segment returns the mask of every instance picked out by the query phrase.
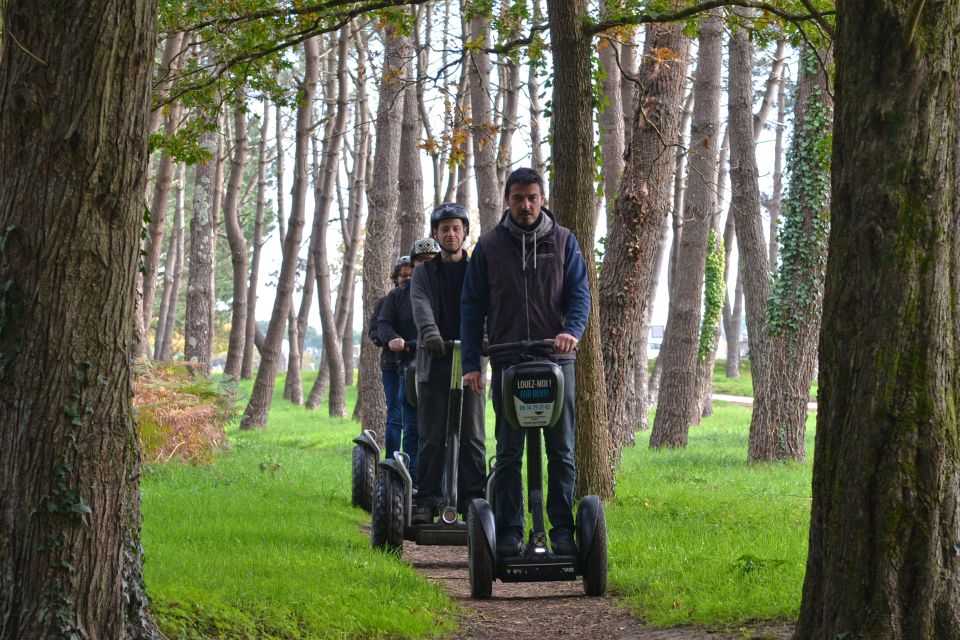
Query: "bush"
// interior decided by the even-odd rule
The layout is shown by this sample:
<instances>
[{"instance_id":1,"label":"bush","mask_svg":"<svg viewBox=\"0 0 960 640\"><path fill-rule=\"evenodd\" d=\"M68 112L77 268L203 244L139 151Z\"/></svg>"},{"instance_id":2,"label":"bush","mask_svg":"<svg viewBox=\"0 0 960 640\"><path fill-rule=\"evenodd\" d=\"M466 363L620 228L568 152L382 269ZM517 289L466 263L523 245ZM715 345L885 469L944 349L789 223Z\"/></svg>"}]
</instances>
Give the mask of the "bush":
<instances>
[{"instance_id":1,"label":"bush","mask_svg":"<svg viewBox=\"0 0 960 640\"><path fill-rule=\"evenodd\" d=\"M163 463L175 460L185 463L210 463L215 451L229 445L223 427L238 414L234 392L220 387L208 378L191 370L190 364L180 362L141 362L135 365L134 404L143 460L148 464Z\"/></svg>"}]
</instances>

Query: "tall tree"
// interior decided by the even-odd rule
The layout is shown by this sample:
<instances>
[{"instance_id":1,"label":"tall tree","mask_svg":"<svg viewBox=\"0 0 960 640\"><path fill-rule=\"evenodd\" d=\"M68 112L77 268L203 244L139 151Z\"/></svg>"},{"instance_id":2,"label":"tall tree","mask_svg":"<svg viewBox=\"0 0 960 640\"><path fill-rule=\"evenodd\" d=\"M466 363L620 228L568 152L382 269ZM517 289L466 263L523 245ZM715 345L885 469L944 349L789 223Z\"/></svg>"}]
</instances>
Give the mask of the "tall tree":
<instances>
[{"instance_id":1,"label":"tall tree","mask_svg":"<svg viewBox=\"0 0 960 640\"><path fill-rule=\"evenodd\" d=\"M398 80L402 75L405 58L409 56L407 39L394 24L389 23L384 28L385 52L379 89L379 100L375 131L376 147L373 163L373 170L367 193L368 210L363 258L363 318L365 324L370 318L377 301L387 293L395 239L400 143L403 110L398 107L403 87ZM361 420L364 429L371 429L382 439L386 417L386 408L380 375L362 375L361 380L362 409ZM379 372L379 349L368 339L362 339L360 371Z\"/></svg>"},{"instance_id":2,"label":"tall tree","mask_svg":"<svg viewBox=\"0 0 960 640\"><path fill-rule=\"evenodd\" d=\"M336 75L331 74L328 78L325 92L329 100L336 98L334 111L329 120L323 147L324 157L315 180L315 208L310 250L313 255L322 332L324 357L329 372L330 392L328 407L330 416L346 417L346 407L344 388L344 366L331 296L329 265L327 254L327 232L334 185L334 175L339 169L338 162L342 141L346 134L348 114L349 85L347 81L348 47L350 39L350 27L348 23L341 29L337 46Z\"/></svg>"},{"instance_id":3,"label":"tall tree","mask_svg":"<svg viewBox=\"0 0 960 640\"><path fill-rule=\"evenodd\" d=\"M186 168L185 163L179 163L174 214L174 224L171 230L165 262L163 285L156 338L153 355L154 359L167 360L171 359L172 343L172 336L174 329L183 264L184 234L184 211Z\"/></svg>"},{"instance_id":4,"label":"tall tree","mask_svg":"<svg viewBox=\"0 0 960 640\"><path fill-rule=\"evenodd\" d=\"M716 189L713 183L717 174L718 118L720 84L722 20L712 11L701 23L699 32L698 68L695 83L694 109L691 128L689 184L685 195L683 229L678 250L678 265L671 290L668 320L660 356L663 366L658 406L650 441L651 448L686 446L690 423L699 419L697 364L702 352L700 345L701 299L712 216L716 209Z\"/></svg>"},{"instance_id":5,"label":"tall tree","mask_svg":"<svg viewBox=\"0 0 960 640\"><path fill-rule=\"evenodd\" d=\"M292 299L298 261L298 251L302 235L306 191L308 179L306 161L313 102L319 69L319 44L316 38L308 38L304 43L305 70L301 88L301 96L297 111L295 165L292 207L284 241L283 257L277 287L277 292L265 341L261 351L261 360L250 399L240 423L240 429L265 428L274 388L276 373L284 327L293 303Z\"/></svg>"},{"instance_id":6,"label":"tall tree","mask_svg":"<svg viewBox=\"0 0 960 640\"><path fill-rule=\"evenodd\" d=\"M602 36L598 42L598 56L603 75L601 88L604 102L598 117L602 158L601 172L608 230L613 219L614 201L616 197L624 170L625 127L624 118L624 105L622 101L621 74L618 66L619 44L613 36ZM602 0L600 4L600 17L608 17L612 8L619 4L617 0Z\"/></svg>"},{"instance_id":7,"label":"tall tree","mask_svg":"<svg viewBox=\"0 0 960 640\"><path fill-rule=\"evenodd\" d=\"M92 0L62 3L45 0L6 0L3 29L17 37L2 39L0 74L0 298L0 516L0 638L159 638L148 617L140 545L140 462L132 405L132 359L134 352L135 278L138 266L147 158L146 138L150 82L156 38L156 2Z\"/></svg>"},{"instance_id":8,"label":"tall tree","mask_svg":"<svg viewBox=\"0 0 960 640\"><path fill-rule=\"evenodd\" d=\"M416 239L423 236L425 225L423 198L423 179L420 152L420 136L423 128L417 96L418 85L412 81L413 66L411 61L405 65L405 76L408 82L403 91L402 105L403 117L401 128L400 154L403 171L399 172L398 198L399 246L400 254L405 254Z\"/></svg>"},{"instance_id":9,"label":"tall tree","mask_svg":"<svg viewBox=\"0 0 960 640\"><path fill-rule=\"evenodd\" d=\"M206 154L206 159L196 165L195 172L192 213L190 227L190 243L185 325L185 342L184 357L187 361L196 363L202 372L209 373L212 348L212 315L213 289L212 285L214 254L214 205L218 159L218 133L214 127L202 134L198 147Z\"/></svg>"},{"instance_id":10,"label":"tall tree","mask_svg":"<svg viewBox=\"0 0 960 640\"><path fill-rule=\"evenodd\" d=\"M269 121L269 102L264 100L262 117L260 121L258 148L257 188L254 230L251 244L252 250L247 295L247 316L245 322L244 350L240 373L241 380L252 378L256 328L256 308L260 262L262 250L266 200L267 133Z\"/></svg>"},{"instance_id":11,"label":"tall tree","mask_svg":"<svg viewBox=\"0 0 960 640\"><path fill-rule=\"evenodd\" d=\"M493 109L490 93L490 82L491 66L490 55L487 51L490 47L490 26L492 20L487 3L476 0L465 0L465 18L469 26L469 40L472 44L466 54L468 68L471 117L470 128L473 147L474 165L481 233L493 228L498 223L502 198L497 177L497 150L496 127L492 118Z\"/></svg>"},{"instance_id":12,"label":"tall tree","mask_svg":"<svg viewBox=\"0 0 960 640\"><path fill-rule=\"evenodd\" d=\"M957 110L960 6L956 3L925 4L902 0L846 0L838 4L836 35L836 111L834 119L831 222L820 344L820 390L814 466L810 543L799 620L794 637L798 640L832 638L959 639L960 634L960 453L958 308L956 302L960 272L960 203L955 185L959 179L960 114Z\"/></svg>"},{"instance_id":13,"label":"tall tree","mask_svg":"<svg viewBox=\"0 0 960 640\"><path fill-rule=\"evenodd\" d=\"M224 375L239 378L242 363L246 333L248 294L247 267L247 243L239 213L239 201L248 150L247 133L247 113L244 107L237 105L234 109L234 147L231 162L231 169L223 213L229 246L232 268L232 283L231 326Z\"/></svg>"},{"instance_id":14,"label":"tall tree","mask_svg":"<svg viewBox=\"0 0 960 640\"><path fill-rule=\"evenodd\" d=\"M788 160L790 166L788 195L784 204L783 257L773 289L769 294L767 324L760 329L767 342L767 368L759 386L754 372L755 401L751 422L748 456L750 460L805 459L805 438L809 388L816 371L817 343L820 330L827 251L830 158L827 143L831 134L832 104L828 78L819 61L830 62L830 51L803 51L794 116L795 130ZM751 339L751 362L754 347Z\"/></svg>"},{"instance_id":15,"label":"tall tree","mask_svg":"<svg viewBox=\"0 0 960 640\"><path fill-rule=\"evenodd\" d=\"M593 164L593 134L591 76L591 39L582 28L586 21L586 0L547 0L555 76L566 81L554 83L552 131L564 133L562 143L554 136L553 154L555 186L550 194L558 220L570 229L580 242L587 267L589 285L593 301L587 328L579 344L576 367L577 399L576 462L578 495L595 494L605 498L613 496L613 476L609 459L610 441L607 427L602 355L600 344L596 270L592 248L595 229L594 215L595 191L591 172L583 169Z\"/></svg>"},{"instance_id":16,"label":"tall tree","mask_svg":"<svg viewBox=\"0 0 960 640\"><path fill-rule=\"evenodd\" d=\"M639 353L635 351L635 332L648 332L647 309L655 271L659 266L656 260L664 220L669 219L671 204L670 189L675 160L669 149L679 141L682 94L689 43L681 24L669 25L650 25L647 30L643 60L638 74L639 98L626 153L625 169L614 206L609 217L606 250L601 278L599 302L607 399L607 411L612 443L617 456L623 446L633 444L637 425L628 409L636 376L646 377L646 349ZM639 358L643 366L636 366L635 361Z\"/></svg>"}]
</instances>

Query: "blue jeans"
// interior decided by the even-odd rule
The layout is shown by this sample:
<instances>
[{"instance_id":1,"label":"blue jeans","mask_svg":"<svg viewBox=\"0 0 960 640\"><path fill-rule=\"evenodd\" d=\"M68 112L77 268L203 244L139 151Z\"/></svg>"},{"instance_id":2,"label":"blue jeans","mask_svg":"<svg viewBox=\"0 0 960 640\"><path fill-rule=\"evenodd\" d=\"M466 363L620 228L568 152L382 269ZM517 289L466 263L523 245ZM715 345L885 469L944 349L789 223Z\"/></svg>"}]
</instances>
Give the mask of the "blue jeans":
<instances>
[{"instance_id":1,"label":"blue jeans","mask_svg":"<svg viewBox=\"0 0 960 640\"><path fill-rule=\"evenodd\" d=\"M547 454L547 487L546 506L547 516L552 527L573 528L573 497L576 477L574 452L575 438L575 381L574 362L562 364L564 379L563 413L555 426L543 430L543 438ZM491 384L492 398L496 418L495 429L497 448L495 492L495 518L498 537L509 532L517 533L523 538L525 517L523 510L524 503L522 479L521 475L526 436L524 429L515 428L508 423L503 413L502 368L494 366Z\"/></svg>"},{"instance_id":2,"label":"blue jeans","mask_svg":"<svg viewBox=\"0 0 960 640\"><path fill-rule=\"evenodd\" d=\"M404 366L399 372L398 401L401 407L402 419L402 450L410 456L409 470L414 483L414 487L417 487L418 479L417 473L418 447L417 407L408 403L406 397L406 378Z\"/></svg>"},{"instance_id":3,"label":"blue jeans","mask_svg":"<svg viewBox=\"0 0 960 640\"><path fill-rule=\"evenodd\" d=\"M394 452L401 449L402 419L402 412L399 400L400 379L397 371L382 370L382 379L386 402L387 415L386 420L385 445L385 458L392 458Z\"/></svg>"}]
</instances>

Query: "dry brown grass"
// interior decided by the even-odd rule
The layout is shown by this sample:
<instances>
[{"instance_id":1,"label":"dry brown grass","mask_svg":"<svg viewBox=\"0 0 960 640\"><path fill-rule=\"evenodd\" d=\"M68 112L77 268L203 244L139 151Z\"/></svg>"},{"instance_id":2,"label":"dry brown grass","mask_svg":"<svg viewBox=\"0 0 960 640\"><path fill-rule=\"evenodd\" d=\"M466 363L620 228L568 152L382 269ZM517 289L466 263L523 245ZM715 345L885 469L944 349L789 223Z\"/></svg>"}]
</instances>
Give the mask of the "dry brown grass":
<instances>
[{"instance_id":1,"label":"dry brown grass","mask_svg":"<svg viewBox=\"0 0 960 640\"><path fill-rule=\"evenodd\" d=\"M189 364L180 362L138 362L135 368L134 403L143 459L146 464L166 463L172 461L197 464L209 463L216 451L229 444L223 427L237 414L233 395L220 390L217 384L200 375L194 375Z\"/></svg>"}]
</instances>

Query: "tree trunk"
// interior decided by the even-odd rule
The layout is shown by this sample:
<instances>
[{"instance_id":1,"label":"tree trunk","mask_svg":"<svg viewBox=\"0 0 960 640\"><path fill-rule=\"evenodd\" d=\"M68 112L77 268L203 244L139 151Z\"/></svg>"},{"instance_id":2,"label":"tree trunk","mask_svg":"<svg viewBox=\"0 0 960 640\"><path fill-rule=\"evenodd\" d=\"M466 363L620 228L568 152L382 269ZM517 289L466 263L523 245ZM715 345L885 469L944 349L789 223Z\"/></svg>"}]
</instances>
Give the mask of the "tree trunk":
<instances>
[{"instance_id":1,"label":"tree trunk","mask_svg":"<svg viewBox=\"0 0 960 640\"><path fill-rule=\"evenodd\" d=\"M165 262L163 285L156 338L154 348L154 359L169 359L173 327L173 323L168 323L168 318L175 319L177 303L176 297L179 292L179 278L182 270L183 258L183 230L185 179L185 164L179 163L178 168L174 224L170 234Z\"/></svg>"},{"instance_id":2,"label":"tree trunk","mask_svg":"<svg viewBox=\"0 0 960 640\"><path fill-rule=\"evenodd\" d=\"M677 149L676 156L674 179L674 193L672 215L672 227L671 246L669 254L668 276L667 287L672 297L674 276L676 269L677 256L683 227L683 213L685 201L687 181L686 170L687 153L690 148L690 134L688 127L692 117L695 92L692 86L684 101L683 112L681 123L681 146Z\"/></svg>"},{"instance_id":3,"label":"tree trunk","mask_svg":"<svg viewBox=\"0 0 960 640\"><path fill-rule=\"evenodd\" d=\"M246 330L248 296L247 267L247 244L239 216L238 203L248 151L246 113L244 109L235 106L234 115L234 151L231 163L231 172L225 200L224 213L225 224L231 257L233 285L232 313L227 356L224 368L224 374L233 378L239 378L243 358Z\"/></svg>"},{"instance_id":4,"label":"tree trunk","mask_svg":"<svg viewBox=\"0 0 960 640\"><path fill-rule=\"evenodd\" d=\"M646 367L637 367L636 359L646 360L647 311L654 274L663 221L669 217L670 209L669 189L675 160L669 149L678 142L680 131L680 108L689 40L682 33L682 24L672 25L655 25L648 28L643 62L638 75L641 96L633 122L622 181L615 205L608 218L608 235L601 280L599 301L607 400L607 415L616 461L623 447L634 443L637 424L630 418L636 413L629 411L629 400L639 375L641 386L646 382ZM637 353L637 332L643 334L643 353Z\"/></svg>"},{"instance_id":5,"label":"tree trunk","mask_svg":"<svg viewBox=\"0 0 960 640\"><path fill-rule=\"evenodd\" d=\"M132 404L132 360L137 348L133 322L147 160L147 120L156 31L156 2L58 2L8 0L3 14L4 30L17 36L3 39L0 70L0 283L0 516L0 639L9 640L36 638L160 638L150 618L143 580L140 535L139 453Z\"/></svg>"},{"instance_id":6,"label":"tree trunk","mask_svg":"<svg viewBox=\"0 0 960 640\"><path fill-rule=\"evenodd\" d=\"M586 0L547 0L555 76L567 81L555 83L553 97L553 132L564 131L563 144L554 144L552 150L556 184L552 194L554 210L560 223L568 227L581 242L592 299L597 300L597 286L593 247L595 194L592 181L592 172L583 169L593 165L593 137L591 79L591 40L580 29L586 18ZM579 343L576 365L577 396L576 401L576 492L578 496L595 494L603 498L612 497L614 488L610 459L610 438L607 426L598 305L592 304L587 329Z\"/></svg>"},{"instance_id":7,"label":"tree trunk","mask_svg":"<svg viewBox=\"0 0 960 640\"><path fill-rule=\"evenodd\" d=\"M492 120L492 107L490 95L490 83L491 61L486 49L490 48L490 16L478 6L484 4L475 0L467 0L467 18L469 22L470 41L480 46L468 48L467 57L469 80L469 88L472 119L470 127L473 144L474 168L481 233L491 229L498 223L501 211L502 195L498 187L497 170L497 153L496 128Z\"/></svg>"},{"instance_id":8,"label":"tree trunk","mask_svg":"<svg viewBox=\"0 0 960 640\"><path fill-rule=\"evenodd\" d=\"M752 331L750 345L756 398L752 417L748 456L750 460L805 459L805 438L809 387L816 370L817 342L821 323L824 270L826 265L829 197L829 155L826 149L832 113L828 80L809 51L805 51L802 60L794 115L795 131L789 160L791 177L788 197L784 207L784 243L783 260L774 289L769 294L770 315L762 331L768 342L768 368L765 388L758 388ZM819 51L819 59L830 60L829 52Z\"/></svg>"},{"instance_id":9,"label":"tree trunk","mask_svg":"<svg viewBox=\"0 0 960 640\"><path fill-rule=\"evenodd\" d=\"M782 166L783 150L783 142L785 126L785 111L786 99L784 78L781 76L778 83L778 115L775 138L775 148L773 182L773 193L770 201L766 204L770 217L770 225L769 240L770 244L769 255L771 271L777 270L779 260L778 229L778 221L781 214L782 194L782 184L783 170Z\"/></svg>"},{"instance_id":10,"label":"tree trunk","mask_svg":"<svg viewBox=\"0 0 960 640\"><path fill-rule=\"evenodd\" d=\"M960 22L960 5L947 2L925 7L915 2L849 0L838 4L836 39L836 103L831 221L821 335L820 388L809 553L796 639L859 638L958 640L960 631L960 439L958 435L958 309L955 302L960 278L956 151L960 146L960 113L956 111L960 57L955 26Z\"/></svg>"},{"instance_id":11,"label":"tree trunk","mask_svg":"<svg viewBox=\"0 0 960 640\"><path fill-rule=\"evenodd\" d=\"M417 96L417 85L409 81L403 92L403 120L401 130L400 154L403 171L399 171L399 189L398 210L400 254L405 254L416 239L423 237L425 226L423 199L423 182L419 144L422 127ZM412 70L408 63L406 77L411 80Z\"/></svg>"},{"instance_id":12,"label":"tree trunk","mask_svg":"<svg viewBox=\"0 0 960 640\"><path fill-rule=\"evenodd\" d=\"M613 37L601 37L598 43L599 64L604 73L602 88L605 104L598 117L602 159L601 171L603 188L603 197L607 215L607 226L610 230L617 195L624 170L625 129L621 87L621 75L617 60L619 56L618 45ZM600 4L600 13L602 18L607 17L616 0L602 0ZM608 240L613 236L608 233Z\"/></svg>"},{"instance_id":13,"label":"tree trunk","mask_svg":"<svg viewBox=\"0 0 960 640\"><path fill-rule=\"evenodd\" d=\"M251 379L253 368L253 359L255 347L256 319L256 307L260 262L263 240L264 219L266 203L266 138L268 126L269 104L265 99L263 107L263 116L260 122L260 128L258 146L258 165L256 207L254 231L252 241L252 252L247 293L247 315L245 321L245 333L243 359L241 365L240 375L241 379Z\"/></svg>"},{"instance_id":14,"label":"tree trunk","mask_svg":"<svg viewBox=\"0 0 960 640\"><path fill-rule=\"evenodd\" d=\"M304 79L301 87L302 97L297 109L297 123L293 199L289 222L284 240L284 248L276 296L264 345L261 351L261 359L250 400L246 408L240 425L240 429L265 428L275 384L275 378L285 324L292 306L292 299L298 261L298 253L304 222L305 197L308 182L306 160L313 101L319 68L319 44L316 36L304 41L305 66Z\"/></svg>"},{"instance_id":15,"label":"tree trunk","mask_svg":"<svg viewBox=\"0 0 960 640\"><path fill-rule=\"evenodd\" d=\"M330 416L346 417L346 405L344 391L344 365L339 347L340 343L330 296L331 289L327 249L327 231L329 224L329 211L332 200L335 174L339 169L340 146L346 133L348 110L349 88L347 80L348 45L350 38L349 24L341 28L338 44L336 81L338 85L336 96L336 110L329 122L329 131L325 133L324 156L315 184L315 208L310 250L313 255L316 278L316 288L321 321L324 357L329 372L330 392L328 407ZM334 97L334 78L331 73L327 82L326 93L328 101ZM306 408L315 409L317 398L310 398ZM412 97L415 109L416 96L409 87L405 93Z\"/></svg>"},{"instance_id":16,"label":"tree trunk","mask_svg":"<svg viewBox=\"0 0 960 640\"><path fill-rule=\"evenodd\" d=\"M368 207L363 262L363 317L365 322L369 319L378 300L388 291L396 224L402 109L392 107L399 99L402 88L395 80L402 72L404 61L408 54L408 43L392 23L384 27L385 54L379 90L379 101L375 135L376 145L372 177L367 193ZM364 330L361 345L361 370L371 372L361 378L362 411L361 415L362 429L372 429L382 441L386 416L386 408L381 378L373 372L379 372L379 349L367 338Z\"/></svg>"},{"instance_id":17,"label":"tree trunk","mask_svg":"<svg viewBox=\"0 0 960 640\"><path fill-rule=\"evenodd\" d=\"M501 70L503 78L501 89L503 97L502 114L500 122L500 136L496 154L497 192L502 194L505 184L506 178L510 171L512 162L511 152L512 152L514 135L517 129L520 87L520 66L517 52L512 52L505 55L501 62ZM501 14L500 18L507 27L506 36L509 41L519 37L519 23L510 16L508 3L503 3L501 7ZM500 204L498 201L498 214Z\"/></svg>"},{"instance_id":18,"label":"tree trunk","mask_svg":"<svg viewBox=\"0 0 960 640\"><path fill-rule=\"evenodd\" d=\"M537 72L537 64L528 64L529 71L527 84L530 116L530 131L531 155L530 166L542 174L546 172L546 167L542 151L541 116L542 109L540 103L540 87ZM536 24L542 24L542 10L540 0L531 0L532 22Z\"/></svg>"},{"instance_id":19,"label":"tree trunk","mask_svg":"<svg viewBox=\"0 0 960 640\"><path fill-rule=\"evenodd\" d=\"M184 359L189 362L199 363L197 370L209 375L212 344L211 310L214 250L213 235L213 206L217 157L217 139L219 134L215 131L204 132L198 145L210 156L207 160L196 165L195 172L193 207L190 228L190 250L186 306Z\"/></svg>"},{"instance_id":20,"label":"tree trunk","mask_svg":"<svg viewBox=\"0 0 960 640\"><path fill-rule=\"evenodd\" d=\"M671 293L667 325L660 356L663 366L658 406L650 441L651 448L686 447L689 425L699 419L699 405L697 401L697 363L699 359L699 332L701 317L701 292L703 287L709 230L716 205L715 187L712 183L717 172L718 112L719 108L722 22L716 13L710 13L701 24L699 34L698 67L695 84L695 100L691 130L689 183L684 206L684 221Z\"/></svg>"}]
</instances>

